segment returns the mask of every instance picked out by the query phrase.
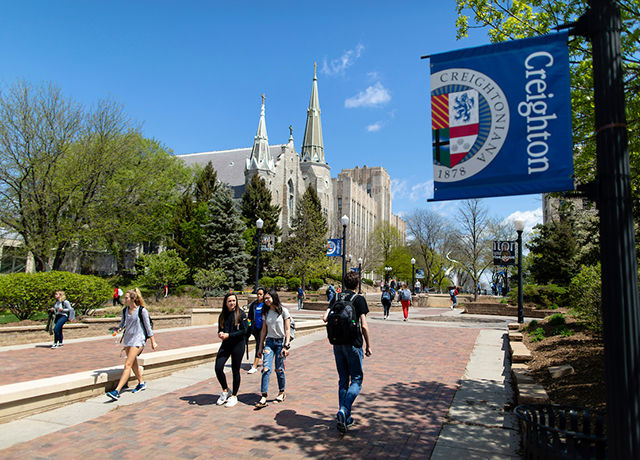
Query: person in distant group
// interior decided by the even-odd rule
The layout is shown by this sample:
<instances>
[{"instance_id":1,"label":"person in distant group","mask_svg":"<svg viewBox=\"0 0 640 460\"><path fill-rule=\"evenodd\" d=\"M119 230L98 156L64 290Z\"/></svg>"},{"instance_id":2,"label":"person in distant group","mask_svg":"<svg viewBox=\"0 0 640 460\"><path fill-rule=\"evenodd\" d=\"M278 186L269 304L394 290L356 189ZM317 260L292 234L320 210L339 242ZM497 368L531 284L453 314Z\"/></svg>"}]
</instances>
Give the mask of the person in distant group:
<instances>
[{"instance_id":1,"label":"person in distant group","mask_svg":"<svg viewBox=\"0 0 640 460\"><path fill-rule=\"evenodd\" d=\"M416 280L415 286L416 292L416 294L418 294L422 291L420 291L421 287L421 284L419 280Z\"/></svg>"},{"instance_id":2,"label":"person in distant group","mask_svg":"<svg viewBox=\"0 0 640 460\"><path fill-rule=\"evenodd\" d=\"M383 307L383 318L386 320L389 316L391 305L391 297L390 295L388 286L385 285L381 297L381 303Z\"/></svg>"},{"instance_id":3,"label":"person in distant group","mask_svg":"<svg viewBox=\"0 0 640 460\"><path fill-rule=\"evenodd\" d=\"M71 306L65 295L64 291L56 291L54 296L55 296L56 301L53 308L51 309L55 314L54 325L53 329L54 335L54 344L50 347L53 349L63 347L63 332L62 332L64 324L69 320L69 315L71 311Z\"/></svg>"},{"instance_id":4,"label":"person in distant group","mask_svg":"<svg viewBox=\"0 0 640 460\"><path fill-rule=\"evenodd\" d=\"M113 306L119 305L121 306L123 305L120 299L120 298L123 294L123 291L118 287L120 286L116 285L115 286L113 297Z\"/></svg>"},{"instance_id":5,"label":"person in distant group","mask_svg":"<svg viewBox=\"0 0 640 460\"><path fill-rule=\"evenodd\" d=\"M261 385L261 398L255 406L256 410L267 407L267 399L270 376L275 362L275 369L278 383L279 393L273 402L278 403L284 402L286 397L285 392L286 387L285 370L285 360L290 352L290 331L291 317L288 309L283 306L276 291L272 289L265 293L264 297L263 320L264 321L258 349L258 357L263 357L263 365Z\"/></svg>"},{"instance_id":6,"label":"person in distant group","mask_svg":"<svg viewBox=\"0 0 640 460\"><path fill-rule=\"evenodd\" d=\"M146 384L142 377L138 363L137 358L142 352L148 337L151 341L152 348L155 352L158 346L154 336L145 302L138 288L128 291L125 295L125 303L127 306L122 313L122 318L120 323L116 330L120 330L124 328L123 340L126 357L124 369L116 389L110 392L107 392L107 396L114 400L119 400L121 389L127 384L132 370L139 383L131 393L136 393L146 389Z\"/></svg>"},{"instance_id":7,"label":"person in distant group","mask_svg":"<svg viewBox=\"0 0 640 460\"><path fill-rule=\"evenodd\" d=\"M244 311L240 308L236 294L232 293L227 293L223 300L223 309L219 316L218 325L218 337L223 341L217 354L215 365L215 372L222 389L221 395L215 404L219 405L225 405L225 407L234 407L238 402L237 395L239 390L241 379L240 371L247 332L247 319ZM231 356L233 383L232 391L230 393L224 370L225 364Z\"/></svg>"},{"instance_id":8,"label":"person in distant group","mask_svg":"<svg viewBox=\"0 0 640 460\"><path fill-rule=\"evenodd\" d=\"M327 300L328 300L330 304L332 302L336 295L336 290L333 285L334 284L330 284L326 291L327 296Z\"/></svg>"},{"instance_id":9,"label":"person in distant group","mask_svg":"<svg viewBox=\"0 0 640 460\"><path fill-rule=\"evenodd\" d=\"M411 292L408 288L407 284L403 282L402 288L400 291L399 296L403 311L404 321L408 321L408 316L409 308L411 304Z\"/></svg>"},{"instance_id":10,"label":"person in distant group","mask_svg":"<svg viewBox=\"0 0 640 460\"><path fill-rule=\"evenodd\" d=\"M298 310L301 310L303 306L303 301L305 297L305 294L301 284L299 285L297 293L298 306Z\"/></svg>"},{"instance_id":11,"label":"person in distant group","mask_svg":"<svg viewBox=\"0 0 640 460\"><path fill-rule=\"evenodd\" d=\"M457 305L457 299L458 291L456 287L454 286L452 287L451 287L449 292L450 294L451 302L452 300L451 310L455 310L454 309Z\"/></svg>"},{"instance_id":12,"label":"person in distant group","mask_svg":"<svg viewBox=\"0 0 640 460\"><path fill-rule=\"evenodd\" d=\"M263 326L263 319L262 314L264 302L263 300L265 291L265 288L259 287L256 292L257 299L250 304L248 315L249 326L251 330L251 333L255 341L255 352L254 361L248 373L251 374L256 373L260 360L258 356L258 344L260 340L261 331Z\"/></svg>"}]
</instances>

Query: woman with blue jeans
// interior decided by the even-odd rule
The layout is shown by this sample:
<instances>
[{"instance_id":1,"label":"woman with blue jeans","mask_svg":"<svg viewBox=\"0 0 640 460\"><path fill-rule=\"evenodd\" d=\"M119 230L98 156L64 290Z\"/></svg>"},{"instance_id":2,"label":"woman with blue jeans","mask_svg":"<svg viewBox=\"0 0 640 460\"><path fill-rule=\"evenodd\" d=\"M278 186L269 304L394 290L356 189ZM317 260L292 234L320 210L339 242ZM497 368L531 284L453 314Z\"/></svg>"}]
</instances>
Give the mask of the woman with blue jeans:
<instances>
[{"instance_id":1,"label":"woman with blue jeans","mask_svg":"<svg viewBox=\"0 0 640 460\"><path fill-rule=\"evenodd\" d=\"M55 297L56 301L52 310L55 312L54 329L53 327L54 337L54 344L50 347L53 349L63 347L63 335L62 331L64 324L68 321L71 308L70 303L66 299L64 291L55 291Z\"/></svg>"},{"instance_id":2,"label":"woman with blue jeans","mask_svg":"<svg viewBox=\"0 0 640 460\"><path fill-rule=\"evenodd\" d=\"M267 399L270 376L275 363L275 367L279 390L279 394L273 402L282 403L285 399L285 369L284 362L290 351L290 328L291 318L288 309L283 307L275 290L270 290L264 295L263 322L257 356L263 358L263 368L261 384L261 400L256 404L255 409L267 408Z\"/></svg>"}]
</instances>

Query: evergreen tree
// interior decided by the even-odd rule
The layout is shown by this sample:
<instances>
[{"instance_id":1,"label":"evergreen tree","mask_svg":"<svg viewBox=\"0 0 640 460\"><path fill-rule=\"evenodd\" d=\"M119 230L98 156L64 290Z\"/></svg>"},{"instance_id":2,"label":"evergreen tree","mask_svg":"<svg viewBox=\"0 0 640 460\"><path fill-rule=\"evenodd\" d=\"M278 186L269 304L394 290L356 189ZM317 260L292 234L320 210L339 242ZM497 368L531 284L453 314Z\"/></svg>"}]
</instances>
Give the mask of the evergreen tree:
<instances>
[{"instance_id":1,"label":"evergreen tree","mask_svg":"<svg viewBox=\"0 0 640 460\"><path fill-rule=\"evenodd\" d=\"M577 267L575 263L575 257L577 252L576 241L569 221L565 219L555 222L550 222L544 225L538 225L534 228L539 231L527 246L533 255L529 269L532 277L537 284L555 284L568 288L572 278L577 274Z\"/></svg>"},{"instance_id":2,"label":"evergreen tree","mask_svg":"<svg viewBox=\"0 0 640 460\"><path fill-rule=\"evenodd\" d=\"M322 208L320 200L313 188L309 186L297 205L289 240L284 243L283 250L278 262L280 270L286 274L299 276L302 280L303 288L305 287L306 279L318 275L327 269L329 264L326 256L327 238L328 230L326 220L322 213Z\"/></svg>"},{"instance_id":3,"label":"evergreen tree","mask_svg":"<svg viewBox=\"0 0 640 460\"><path fill-rule=\"evenodd\" d=\"M209 201L213 195L221 186L211 162L209 162L203 169L196 169L192 183L183 193L175 208L172 225L173 236L168 239L168 248L176 250L189 268L189 280L191 280L196 270L200 268L204 268L207 264L202 248L204 244L204 226L209 220Z\"/></svg>"},{"instance_id":4,"label":"evergreen tree","mask_svg":"<svg viewBox=\"0 0 640 460\"><path fill-rule=\"evenodd\" d=\"M249 264L249 274L255 274L257 255L257 233L256 222L258 218L262 219L264 223L262 230L263 235L274 235L277 237L281 236L281 230L278 225L278 221L281 209L280 206L272 205L272 195L265 182L256 173L245 189L242 199L242 218L247 228L243 235L246 242L245 249L251 257ZM260 266L266 268L271 265L273 257L273 253L269 252L261 252L261 261Z\"/></svg>"},{"instance_id":5,"label":"evergreen tree","mask_svg":"<svg viewBox=\"0 0 640 460\"><path fill-rule=\"evenodd\" d=\"M238 205L233 201L231 189L227 186L220 186L214 190L208 204L209 221L203 225L204 233L204 243L202 250L209 269L222 268L226 277L226 288L243 289L248 279L247 265L249 257L245 250L245 242L242 236L245 228Z\"/></svg>"}]
</instances>

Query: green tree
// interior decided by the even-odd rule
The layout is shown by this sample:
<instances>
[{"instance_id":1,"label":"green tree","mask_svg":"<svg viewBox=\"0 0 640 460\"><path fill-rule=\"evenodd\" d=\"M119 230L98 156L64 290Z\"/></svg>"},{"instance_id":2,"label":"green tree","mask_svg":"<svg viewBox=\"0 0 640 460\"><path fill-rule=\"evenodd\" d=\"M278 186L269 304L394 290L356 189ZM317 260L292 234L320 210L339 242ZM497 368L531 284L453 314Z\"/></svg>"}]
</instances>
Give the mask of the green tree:
<instances>
[{"instance_id":1,"label":"green tree","mask_svg":"<svg viewBox=\"0 0 640 460\"><path fill-rule=\"evenodd\" d=\"M202 249L210 269L222 268L226 277L226 287L234 289L244 289L248 278L247 265L249 257L244 248L245 242L242 236L245 228L238 205L233 201L231 189L227 186L223 185L214 191L208 203L209 207L209 220L203 227L205 231L204 236L204 244Z\"/></svg>"},{"instance_id":2,"label":"green tree","mask_svg":"<svg viewBox=\"0 0 640 460\"><path fill-rule=\"evenodd\" d=\"M246 242L245 250L251 257L249 264L249 274L255 273L257 256L257 232L256 221L260 218L264 222L262 230L263 235L270 234L280 238L282 232L278 224L281 208L272 204L272 195L265 182L255 173L250 182L246 187L242 199L242 217L247 229L243 236ZM275 254L269 252L261 252L261 267L270 267Z\"/></svg>"},{"instance_id":3,"label":"green tree","mask_svg":"<svg viewBox=\"0 0 640 460\"><path fill-rule=\"evenodd\" d=\"M411 240L411 247L414 248L418 256L416 258L418 267L424 266L424 278L423 282L425 287L431 286L433 278L442 268L442 260L448 245L448 229L450 225L449 221L443 216L435 212L424 209L413 209L405 219L407 224L407 230Z\"/></svg>"},{"instance_id":4,"label":"green tree","mask_svg":"<svg viewBox=\"0 0 640 460\"><path fill-rule=\"evenodd\" d=\"M572 228L570 222L566 220L560 220L555 222L551 222L544 225L540 224L533 228L536 232L527 246L533 256L529 270L534 281L538 284L556 284L563 287L569 286L572 278L576 275L578 266L576 264L575 257L577 250Z\"/></svg>"},{"instance_id":5,"label":"green tree","mask_svg":"<svg viewBox=\"0 0 640 460\"><path fill-rule=\"evenodd\" d=\"M376 225L370 236L368 248L370 257L378 273L386 277L385 267L391 267L394 269L393 276L397 276L398 264L402 257L399 254L403 248L401 235L397 228L392 225L387 221L383 221Z\"/></svg>"},{"instance_id":6,"label":"green tree","mask_svg":"<svg viewBox=\"0 0 640 460\"><path fill-rule=\"evenodd\" d=\"M326 255L327 236L328 232L326 220L322 212L321 202L314 189L310 185L299 201L296 208L289 239L283 244L282 251L277 263L280 271L287 276L299 276L302 280L303 288L306 288L306 280L317 276L328 268L328 263Z\"/></svg>"},{"instance_id":7,"label":"green tree","mask_svg":"<svg viewBox=\"0 0 640 460\"><path fill-rule=\"evenodd\" d=\"M201 249L204 244L205 231L204 226L209 222L209 201L221 186L211 162L201 168L194 168L192 183L181 195L176 205L171 225L172 230L168 243L168 247L176 250L188 266L190 271L189 277L193 277L197 269L207 267L207 261L204 253Z\"/></svg>"},{"instance_id":8,"label":"green tree","mask_svg":"<svg viewBox=\"0 0 640 460\"><path fill-rule=\"evenodd\" d=\"M164 286L174 287L180 284L186 278L188 270L187 266L181 259L176 250L167 250L157 254L141 255L137 261L137 265L142 273L137 280L143 285L158 288L164 288Z\"/></svg>"}]
</instances>

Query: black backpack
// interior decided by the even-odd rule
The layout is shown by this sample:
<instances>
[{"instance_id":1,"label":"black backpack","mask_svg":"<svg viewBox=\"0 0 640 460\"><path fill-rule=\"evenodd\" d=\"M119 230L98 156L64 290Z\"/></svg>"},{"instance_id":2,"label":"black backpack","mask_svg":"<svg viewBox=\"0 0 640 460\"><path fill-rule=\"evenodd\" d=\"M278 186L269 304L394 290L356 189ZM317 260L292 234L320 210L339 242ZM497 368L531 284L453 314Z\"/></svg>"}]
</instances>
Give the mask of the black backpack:
<instances>
[{"instance_id":1,"label":"black backpack","mask_svg":"<svg viewBox=\"0 0 640 460\"><path fill-rule=\"evenodd\" d=\"M327 320L327 333L330 343L334 345L349 345L355 343L359 335L359 330L360 326L356 311L353 302L358 294L353 294L352 298L347 300L347 295L343 293L339 293L336 300L332 305Z\"/></svg>"},{"instance_id":2,"label":"black backpack","mask_svg":"<svg viewBox=\"0 0 640 460\"><path fill-rule=\"evenodd\" d=\"M138 309L138 314L139 320L143 330L145 337L145 342L149 339L149 335L143 320L142 313L143 308L146 308L141 306ZM147 309L147 312L149 317L149 321L152 331L153 329L153 321L148 311ZM126 312L126 311L128 307L124 307L122 311L122 317L124 320Z\"/></svg>"}]
</instances>

